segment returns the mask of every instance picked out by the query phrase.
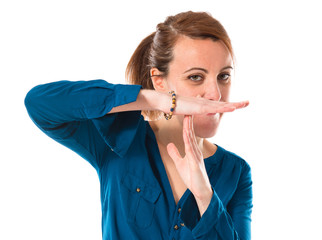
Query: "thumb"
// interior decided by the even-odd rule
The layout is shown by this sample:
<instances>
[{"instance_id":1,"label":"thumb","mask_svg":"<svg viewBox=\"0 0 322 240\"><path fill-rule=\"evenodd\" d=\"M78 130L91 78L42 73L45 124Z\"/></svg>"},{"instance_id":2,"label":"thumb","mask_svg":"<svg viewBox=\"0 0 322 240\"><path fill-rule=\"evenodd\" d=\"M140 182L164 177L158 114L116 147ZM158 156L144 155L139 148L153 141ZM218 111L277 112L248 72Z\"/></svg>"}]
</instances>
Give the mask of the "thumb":
<instances>
[{"instance_id":1,"label":"thumb","mask_svg":"<svg viewBox=\"0 0 322 240\"><path fill-rule=\"evenodd\" d=\"M169 155L173 160L175 163L175 164L179 163L182 159L182 158L177 148L173 143L169 143L167 146L167 150Z\"/></svg>"}]
</instances>

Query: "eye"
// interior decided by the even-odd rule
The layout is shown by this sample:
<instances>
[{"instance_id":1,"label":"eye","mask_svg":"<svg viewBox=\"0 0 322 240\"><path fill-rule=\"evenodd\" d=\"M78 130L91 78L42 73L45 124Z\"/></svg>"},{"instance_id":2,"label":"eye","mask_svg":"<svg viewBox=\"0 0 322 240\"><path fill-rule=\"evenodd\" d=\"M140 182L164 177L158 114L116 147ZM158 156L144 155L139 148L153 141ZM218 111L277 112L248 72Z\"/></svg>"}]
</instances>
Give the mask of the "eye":
<instances>
[{"instance_id":1,"label":"eye","mask_svg":"<svg viewBox=\"0 0 322 240\"><path fill-rule=\"evenodd\" d=\"M231 75L228 73L222 73L218 76L218 80L223 81L225 82L229 80Z\"/></svg>"},{"instance_id":2,"label":"eye","mask_svg":"<svg viewBox=\"0 0 322 240\"><path fill-rule=\"evenodd\" d=\"M196 82L203 80L203 76L199 75L195 74L197 75L192 75L188 76L188 80L189 79Z\"/></svg>"}]
</instances>

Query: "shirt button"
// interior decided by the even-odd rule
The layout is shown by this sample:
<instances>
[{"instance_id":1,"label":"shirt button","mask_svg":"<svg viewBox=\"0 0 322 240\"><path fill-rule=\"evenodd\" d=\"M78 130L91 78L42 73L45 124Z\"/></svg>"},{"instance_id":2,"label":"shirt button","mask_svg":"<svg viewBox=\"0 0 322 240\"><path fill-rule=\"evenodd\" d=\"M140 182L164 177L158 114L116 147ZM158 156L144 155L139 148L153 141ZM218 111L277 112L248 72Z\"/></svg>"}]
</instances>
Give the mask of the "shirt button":
<instances>
[{"instance_id":1,"label":"shirt button","mask_svg":"<svg viewBox=\"0 0 322 240\"><path fill-rule=\"evenodd\" d=\"M183 227L185 226L184 223L179 224Z\"/></svg>"},{"instance_id":2,"label":"shirt button","mask_svg":"<svg viewBox=\"0 0 322 240\"><path fill-rule=\"evenodd\" d=\"M181 208L178 208L178 213L182 212L181 211Z\"/></svg>"},{"instance_id":3,"label":"shirt button","mask_svg":"<svg viewBox=\"0 0 322 240\"><path fill-rule=\"evenodd\" d=\"M136 192L140 193L139 192L142 190L140 188L136 188Z\"/></svg>"},{"instance_id":4,"label":"shirt button","mask_svg":"<svg viewBox=\"0 0 322 240\"><path fill-rule=\"evenodd\" d=\"M178 225L175 225L174 228L176 230L180 229L179 228Z\"/></svg>"}]
</instances>

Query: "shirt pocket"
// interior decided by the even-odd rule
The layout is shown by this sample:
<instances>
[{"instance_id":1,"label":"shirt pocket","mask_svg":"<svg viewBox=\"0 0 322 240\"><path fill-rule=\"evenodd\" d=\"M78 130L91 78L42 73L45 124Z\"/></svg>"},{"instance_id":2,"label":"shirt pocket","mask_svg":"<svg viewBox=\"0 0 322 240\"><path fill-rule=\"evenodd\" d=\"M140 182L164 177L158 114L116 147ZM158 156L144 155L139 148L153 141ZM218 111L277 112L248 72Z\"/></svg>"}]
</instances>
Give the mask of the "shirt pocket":
<instances>
[{"instance_id":1,"label":"shirt pocket","mask_svg":"<svg viewBox=\"0 0 322 240\"><path fill-rule=\"evenodd\" d=\"M140 228L146 228L150 226L152 222L157 201L161 192L159 188L151 185L151 184L131 174L126 174L122 180L122 186L124 186L128 194L127 195L126 207L128 222L135 225Z\"/></svg>"}]
</instances>

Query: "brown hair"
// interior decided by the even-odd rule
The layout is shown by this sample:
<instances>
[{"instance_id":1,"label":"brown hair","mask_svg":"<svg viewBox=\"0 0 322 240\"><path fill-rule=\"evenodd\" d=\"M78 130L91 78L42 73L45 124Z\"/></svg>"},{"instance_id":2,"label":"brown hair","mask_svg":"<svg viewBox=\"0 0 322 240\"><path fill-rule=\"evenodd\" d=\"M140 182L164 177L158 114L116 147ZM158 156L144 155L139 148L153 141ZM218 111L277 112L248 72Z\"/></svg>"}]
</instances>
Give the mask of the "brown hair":
<instances>
[{"instance_id":1,"label":"brown hair","mask_svg":"<svg viewBox=\"0 0 322 240\"><path fill-rule=\"evenodd\" d=\"M151 79L150 73L150 69L154 67L161 71L163 76L166 77L169 69L169 64L173 58L173 50L177 41L180 36L186 36L195 39L205 39L209 38L215 41L221 40L228 49L233 59L234 57L233 50L229 36L220 22L213 18L209 13L203 12L196 12L188 11L172 16L167 17L164 23L159 23L156 28L156 31L151 34L141 41L141 42L133 54L126 68L126 78L129 83L141 85L143 89L154 89ZM157 117L159 113L144 111L143 114L152 119Z\"/></svg>"}]
</instances>

